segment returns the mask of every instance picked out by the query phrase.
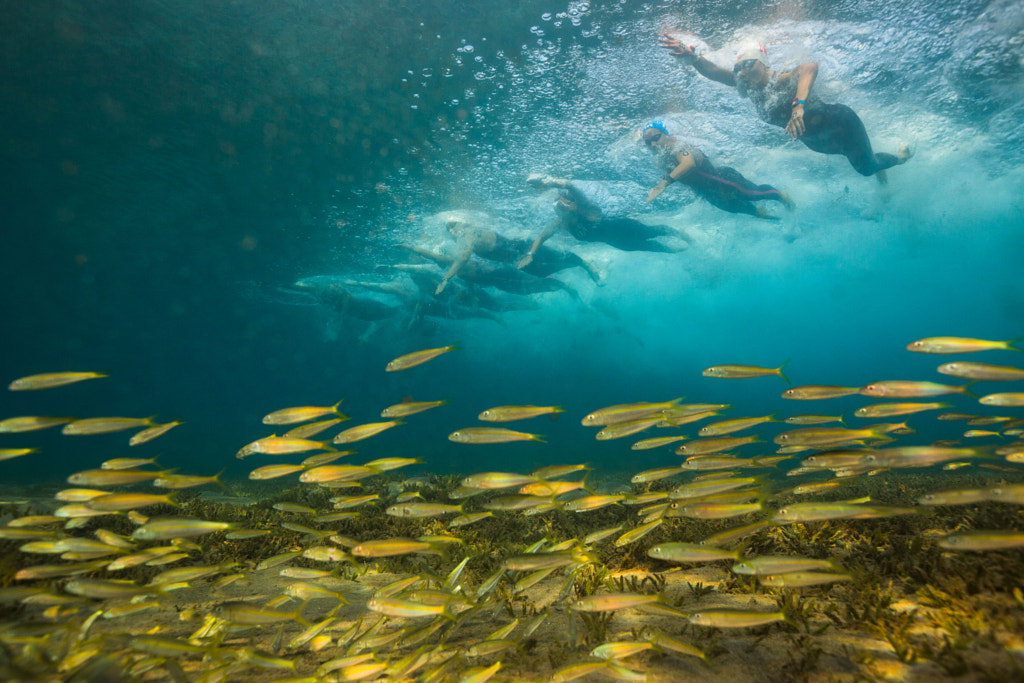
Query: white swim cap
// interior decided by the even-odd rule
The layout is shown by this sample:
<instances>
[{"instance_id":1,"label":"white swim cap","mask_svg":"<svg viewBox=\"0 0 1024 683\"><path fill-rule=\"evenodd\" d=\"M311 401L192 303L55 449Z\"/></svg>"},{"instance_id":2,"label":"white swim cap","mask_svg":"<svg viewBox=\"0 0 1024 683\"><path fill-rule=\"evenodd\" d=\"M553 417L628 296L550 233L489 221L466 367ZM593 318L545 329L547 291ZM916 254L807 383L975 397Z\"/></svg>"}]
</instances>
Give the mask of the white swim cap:
<instances>
[{"instance_id":1,"label":"white swim cap","mask_svg":"<svg viewBox=\"0 0 1024 683\"><path fill-rule=\"evenodd\" d=\"M758 42L748 44L742 47L737 54L736 59L736 63L747 60L752 59L759 61L767 67L767 53L764 45Z\"/></svg>"}]
</instances>

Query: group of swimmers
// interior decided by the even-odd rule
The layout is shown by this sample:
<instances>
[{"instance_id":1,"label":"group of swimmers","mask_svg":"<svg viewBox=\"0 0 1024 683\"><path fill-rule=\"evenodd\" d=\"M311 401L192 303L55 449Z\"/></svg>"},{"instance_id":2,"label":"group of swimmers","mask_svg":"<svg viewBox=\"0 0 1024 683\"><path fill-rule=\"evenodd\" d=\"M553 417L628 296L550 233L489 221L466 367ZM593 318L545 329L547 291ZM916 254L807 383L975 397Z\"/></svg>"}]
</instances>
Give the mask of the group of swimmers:
<instances>
[{"instance_id":1,"label":"group of swimmers","mask_svg":"<svg viewBox=\"0 0 1024 683\"><path fill-rule=\"evenodd\" d=\"M414 320L429 314L440 317L495 317L495 313L524 306L492 297L481 288L488 287L519 295L561 290L578 299L575 289L550 275L568 268L581 267L594 282L602 282L599 269L575 252L548 247L544 243L561 229L581 242L600 242L623 251L674 252L686 247L670 246L690 239L685 233L604 210L584 188L588 183L535 174L526 181L539 190L556 190L555 220L534 239L509 237L452 213L445 225L458 244L455 256L416 246L405 247L427 263L397 265L412 285L400 279L387 283L347 281L318 282L316 289L336 299L343 293L344 311L369 321L392 317L401 309L412 310ZM846 105L824 103L811 91L819 66L807 62L787 71L769 69L766 50L760 43L740 48L732 70L719 67L674 36L662 34L659 44L707 78L734 88L751 100L761 120L779 127L817 153L844 155L858 173L885 181L884 170L906 162L912 156L905 145L895 154L875 153L860 117ZM672 183L683 183L697 195L721 210L769 219L777 218L758 202L775 201L793 209L791 197L771 185L754 183L732 168L713 164L705 153L672 134L663 121L652 120L639 132L642 143L663 161L667 174L646 196L650 204ZM353 286L395 296L405 305L395 308L374 300L366 301L374 311L360 316L359 298L347 292Z\"/></svg>"},{"instance_id":2,"label":"group of swimmers","mask_svg":"<svg viewBox=\"0 0 1024 683\"><path fill-rule=\"evenodd\" d=\"M862 121L852 109L845 105L824 103L811 91L819 68L816 63L805 63L787 71L769 69L766 48L760 44L751 44L739 50L732 71L726 69L697 54L696 48L664 33L659 43L706 78L736 88L740 95L750 99L759 117L767 123L783 128L788 135L818 153L844 155L856 171L865 176L874 176L885 183L885 169L907 162L911 155L908 147L902 146L895 155L874 152ZM752 183L735 170L727 167L716 168L702 151L690 146L671 135L662 121L651 121L641 132L644 144L655 149L664 159L669 170L666 176L649 194L648 201L653 201L671 182L682 182L716 207L735 213L744 213L765 218L775 217L755 201L775 200L792 209L792 201L786 194L771 186Z\"/></svg>"}]
</instances>

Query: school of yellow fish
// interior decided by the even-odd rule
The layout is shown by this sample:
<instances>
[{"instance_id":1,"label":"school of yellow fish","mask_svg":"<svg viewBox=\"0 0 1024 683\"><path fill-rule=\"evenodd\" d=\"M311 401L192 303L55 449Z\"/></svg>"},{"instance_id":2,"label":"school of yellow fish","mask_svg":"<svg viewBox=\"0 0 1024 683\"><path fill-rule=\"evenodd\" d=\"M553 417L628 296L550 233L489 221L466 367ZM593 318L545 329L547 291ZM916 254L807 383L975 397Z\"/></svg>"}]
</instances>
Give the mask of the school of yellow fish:
<instances>
[{"instance_id":1,"label":"school of yellow fish","mask_svg":"<svg viewBox=\"0 0 1024 683\"><path fill-rule=\"evenodd\" d=\"M502 658L543 628L549 615L634 610L708 628L737 629L788 621L785 611L713 609L684 613L659 594L599 591L583 596L573 591L581 572L600 563L599 544L627 546L679 517L712 520L743 519L708 537L656 543L646 551L655 572L683 564L730 561L732 570L780 590L829 585L852 578L832 560L790 556L745 556L736 544L773 526L918 514L932 506L994 502L1024 506L1024 483L932 492L903 507L842 496L845 482L886 471L974 465L1007 470L1024 463L1024 392L982 394L978 405L1005 408L1005 416L940 412L938 420L966 422L962 440L901 447L896 440L915 431L905 421L848 427L841 415L797 414L734 418L705 423L693 439L680 435L645 438L631 444L635 451L675 445L675 464L634 474L632 491L602 494L591 491L583 464L552 465L527 474L491 471L466 475L447 500L431 500L426 478L392 479L388 499L359 493L363 481L422 461L395 456L358 464L336 464L356 451L336 449L402 426L414 415L446 405L446 401L403 402L383 409L381 421L346 428L325 441L315 437L349 419L335 406L282 408L263 417L263 424L295 426L282 435L264 436L238 449L237 458L303 455L301 462L261 464L248 475L252 481L296 476L302 484L332 489L331 511L281 501L273 507L309 523L280 522L280 527L306 539L293 551L253 559L252 564L205 564L196 538L218 533L228 542L280 534L278 528L245 528L235 523L173 515L178 490L219 483L218 476L194 476L161 469L155 458L114 458L69 476L52 513L10 519L0 536L24 555L60 556L26 564L13 577L0 575L0 608L27 606L0 624L3 675L10 680L132 680L471 681L532 679L503 664ZM504 559L498 572L470 581L464 570L474 561L459 533L498 515L542 515L556 510L580 514L616 505L633 520L577 538L541 540ZM857 394L888 401L860 407L854 417L875 420L946 410L951 404L929 400L947 394L974 396L974 382L1021 381L1024 369L958 360L937 367L940 374L970 380L961 386L909 380L874 381L861 387L810 385L791 387L781 394L786 400L821 400ZM706 653L666 632L648 629L633 640L604 642L583 661L566 662L545 678L564 682L592 675L631 681L647 680L637 655L652 650L677 658L704 660ZM730 405L687 403L677 400L606 406L581 418L603 440L631 437L655 428L674 428L719 416ZM183 423L120 417L79 419L21 415L0 420L0 434L18 434L60 426L67 436L139 429L128 445L150 442ZM387 516L421 519L434 532L415 538L350 538L344 528L368 504L384 504ZM517 595L546 581L558 587L556 600L530 619L508 619L486 637L459 638L464 625L495 623L504 615L495 594ZM364 578L379 559L408 555L435 557L427 569L362 592L338 578L344 566ZM995 552L1024 546L1023 530L994 529L950 532L938 544L949 551ZM937 336L912 342L908 351L937 354L1017 350L1013 343ZM466 426L449 434L460 445L542 440L540 435L496 426ZM505 423L566 412L563 406L491 406L478 415L484 423ZM105 376L90 372L65 372L19 378L8 385L11 391L45 390ZM766 440L736 433L777 421L795 427L774 435L776 454L751 456L738 450ZM722 364L703 371L706 377L741 379L783 375L780 368ZM386 372L405 371L459 348L448 346L407 354L387 363ZM140 614L171 615L143 632L118 633L117 620ZM277 577L278 595L246 595L253 576L271 571ZM175 591L201 589L203 607L176 614ZM167 566L145 584L120 579L126 568ZM768 475L782 461L798 458L785 488ZM775 498L827 494L836 500L774 505ZM131 535L115 533L103 525L113 517L132 521ZM0 448L0 460L28 456L35 448ZM251 646L252 632L273 637L268 651ZM169 493L123 488L148 483ZM672 488L650 483L676 477ZM144 514L157 506L162 516Z\"/></svg>"}]
</instances>

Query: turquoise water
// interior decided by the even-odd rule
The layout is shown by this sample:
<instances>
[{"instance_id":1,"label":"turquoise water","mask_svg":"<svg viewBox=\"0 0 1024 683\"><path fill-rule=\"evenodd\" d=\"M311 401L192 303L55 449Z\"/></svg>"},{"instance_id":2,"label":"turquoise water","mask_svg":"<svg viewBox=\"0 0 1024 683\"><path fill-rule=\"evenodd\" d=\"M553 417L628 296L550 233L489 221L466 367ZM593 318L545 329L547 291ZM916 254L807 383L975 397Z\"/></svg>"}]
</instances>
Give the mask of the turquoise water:
<instances>
[{"instance_id":1,"label":"turquoise water","mask_svg":"<svg viewBox=\"0 0 1024 683\"><path fill-rule=\"evenodd\" d=\"M611 471L631 472L677 461L668 451L631 452L628 441L596 442L578 420L605 404L687 397L687 402L732 403L735 415L849 412L874 400L856 396L814 405L783 401L779 377L729 382L700 376L704 367L727 363L785 367L792 383L861 385L881 379L947 380L934 369L944 358L908 353L905 344L924 336L955 335L1004 340L1024 334L1022 115L1017 43L1020 9L1003 3L896 3L650 5L630 2L496 5L279 3L268 9L243 4L200 10L157 1L132 4L55 2L5 15L2 174L7 245L2 254L4 338L0 377L64 370L96 370L111 377L51 392L0 395L2 415L150 416L187 424L137 451L189 472L244 477L249 468L230 457L240 446L268 433L259 418L286 406L342 404L355 425L405 397L453 402L363 444L359 456L417 455L429 471L526 470L548 463L585 461ZM635 217L685 231L693 245L680 254L628 253L559 236L548 243L595 260L606 274L600 287L575 268L557 276L580 293L578 302L560 291L530 296L536 309L501 313L500 321L433 318L409 328L404 317L361 340L367 327L291 289L294 281L318 275L384 282L388 265L409 261L399 243L453 250L442 225L448 211L467 211L510 236L533 237L553 218L552 197L525 184L532 171L614 184ZM844 159L815 154L756 119L750 104L731 90L700 78L657 46L658 30L682 27L700 36L712 61L728 66L738 45L753 37L765 41L773 67L819 61L815 93L859 112L878 152L909 143L916 156L890 173L887 189L854 173ZM650 118L662 118L715 161L791 192L798 209L775 223L720 212L677 185L648 207L641 201L662 173L634 136ZM60 481L72 472L127 453L126 436L69 437L42 432L3 440L3 447L36 446L41 452L2 464L9 482ZM567 406L564 416L527 423L548 442L464 447L445 438L490 406L517 403ZM385 363L401 353L457 342L464 348L411 371L386 375ZM908 420L919 433L901 444L957 438L963 423L940 423L928 414ZM951 400L957 411L1001 415L959 395ZM1019 364L1014 354L993 352L975 359ZM775 425L758 430L769 441Z\"/></svg>"}]
</instances>

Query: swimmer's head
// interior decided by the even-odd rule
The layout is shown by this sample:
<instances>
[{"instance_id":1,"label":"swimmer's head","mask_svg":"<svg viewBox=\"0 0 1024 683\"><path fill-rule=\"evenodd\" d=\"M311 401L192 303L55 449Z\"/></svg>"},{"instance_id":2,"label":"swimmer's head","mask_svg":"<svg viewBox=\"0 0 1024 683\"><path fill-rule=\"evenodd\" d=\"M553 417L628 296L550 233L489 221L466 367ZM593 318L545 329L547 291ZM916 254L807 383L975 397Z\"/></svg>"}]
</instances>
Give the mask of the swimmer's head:
<instances>
[{"instance_id":1,"label":"swimmer's head","mask_svg":"<svg viewBox=\"0 0 1024 683\"><path fill-rule=\"evenodd\" d=\"M660 120L651 120L643 129L641 135L643 143L649 146L660 142L669 138L670 135L664 123Z\"/></svg>"},{"instance_id":2,"label":"swimmer's head","mask_svg":"<svg viewBox=\"0 0 1024 683\"><path fill-rule=\"evenodd\" d=\"M454 236L458 236L465 232L467 225L465 221L460 218L453 216L447 218L445 225L446 229Z\"/></svg>"},{"instance_id":3,"label":"swimmer's head","mask_svg":"<svg viewBox=\"0 0 1024 683\"><path fill-rule=\"evenodd\" d=\"M738 65L749 60L754 60L758 61L765 66L767 66L767 53L766 48L763 44L759 43L751 43L744 46L738 51L735 62Z\"/></svg>"},{"instance_id":4,"label":"swimmer's head","mask_svg":"<svg viewBox=\"0 0 1024 683\"><path fill-rule=\"evenodd\" d=\"M750 87L757 89L762 88L767 84L769 75L767 64L767 54L764 45L760 43L754 43L745 46L739 50L733 69L733 74L737 88L741 95L746 95L746 90Z\"/></svg>"}]
</instances>

